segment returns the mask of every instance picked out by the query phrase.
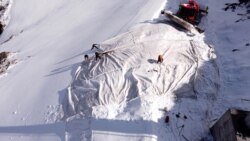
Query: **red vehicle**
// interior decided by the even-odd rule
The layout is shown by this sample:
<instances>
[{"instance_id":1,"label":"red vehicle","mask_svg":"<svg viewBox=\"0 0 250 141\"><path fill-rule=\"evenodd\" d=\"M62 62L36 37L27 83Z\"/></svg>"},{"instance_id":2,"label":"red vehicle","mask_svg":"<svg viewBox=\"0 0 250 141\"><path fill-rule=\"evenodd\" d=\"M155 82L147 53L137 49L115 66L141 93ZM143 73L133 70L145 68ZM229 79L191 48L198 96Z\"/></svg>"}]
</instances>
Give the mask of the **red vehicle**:
<instances>
[{"instance_id":1,"label":"red vehicle","mask_svg":"<svg viewBox=\"0 0 250 141\"><path fill-rule=\"evenodd\" d=\"M184 3L180 5L179 9L176 15L177 16L194 25L198 25L200 22L203 15L208 13L208 9L207 7L205 8L201 8L199 4L195 1L193 0L189 0L188 3Z\"/></svg>"}]
</instances>

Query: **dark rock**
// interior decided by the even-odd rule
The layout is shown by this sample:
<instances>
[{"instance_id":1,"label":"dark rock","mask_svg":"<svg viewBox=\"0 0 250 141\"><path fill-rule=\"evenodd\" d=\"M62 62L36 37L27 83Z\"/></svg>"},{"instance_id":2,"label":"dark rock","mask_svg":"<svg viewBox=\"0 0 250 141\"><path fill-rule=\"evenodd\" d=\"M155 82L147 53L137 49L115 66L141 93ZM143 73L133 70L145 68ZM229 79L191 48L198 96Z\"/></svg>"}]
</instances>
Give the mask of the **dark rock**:
<instances>
[{"instance_id":1,"label":"dark rock","mask_svg":"<svg viewBox=\"0 0 250 141\"><path fill-rule=\"evenodd\" d=\"M232 52L239 51L241 50L238 49L233 49Z\"/></svg>"},{"instance_id":2,"label":"dark rock","mask_svg":"<svg viewBox=\"0 0 250 141\"><path fill-rule=\"evenodd\" d=\"M183 118L186 119L187 119L187 116L185 114Z\"/></svg>"},{"instance_id":3,"label":"dark rock","mask_svg":"<svg viewBox=\"0 0 250 141\"><path fill-rule=\"evenodd\" d=\"M169 116L166 116L165 121L165 123L169 123Z\"/></svg>"},{"instance_id":4,"label":"dark rock","mask_svg":"<svg viewBox=\"0 0 250 141\"><path fill-rule=\"evenodd\" d=\"M176 113L176 118L180 118L180 113L178 113L177 115Z\"/></svg>"},{"instance_id":5,"label":"dark rock","mask_svg":"<svg viewBox=\"0 0 250 141\"><path fill-rule=\"evenodd\" d=\"M4 6L0 6L0 11L2 11L6 9Z\"/></svg>"},{"instance_id":6,"label":"dark rock","mask_svg":"<svg viewBox=\"0 0 250 141\"><path fill-rule=\"evenodd\" d=\"M4 26L0 21L0 33L1 35L4 30Z\"/></svg>"},{"instance_id":7,"label":"dark rock","mask_svg":"<svg viewBox=\"0 0 250 141\"><path fill-rule=\"evenodd\" d=\"M1 52L0 55L0 74L5 73L11 64L15 64L17 62L14 60L8 60L9 52Z\"/></svg>"},{"instance_id":8,"label":"dark rock","mask_svg":"<svg viewBox=\"0 0 250 141\"><path fill-rule=\"evenodd\" d=\"M8 56L9 52L1 52L0 55L0 63L4 61Z\"/></svg>"},{"instance_id":9,"label":"dark rock","mask_svg":"<svg viewBox=\"0 0 250 141\"><path fill-rule=\"evenodd\" d=\"M249 1L250 3L250 0L239 0L239 3L242 4L242 3L247 4Z\"/></svg>"},{"instance_id":10,"label":"dark rock","mask_svg":"<svg viewBox=\"0 0 250 141\"><path fill-rule=\"evenodd\" d=\"M228 7L226 7L225 6L224 11L226 11L230 8Z\"/></svg>"}]
</instances>

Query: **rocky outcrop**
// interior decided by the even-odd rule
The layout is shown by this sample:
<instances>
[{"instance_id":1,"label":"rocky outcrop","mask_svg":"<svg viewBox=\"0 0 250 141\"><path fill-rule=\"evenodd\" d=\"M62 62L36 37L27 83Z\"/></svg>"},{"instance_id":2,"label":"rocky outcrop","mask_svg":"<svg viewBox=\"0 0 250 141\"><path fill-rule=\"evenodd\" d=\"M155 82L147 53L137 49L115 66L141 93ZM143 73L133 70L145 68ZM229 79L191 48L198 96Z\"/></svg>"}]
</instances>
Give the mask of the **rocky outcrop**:
<instances>
[{"instance_id":1,"label":"rocky outcrop","mask_svg":"<svg viewBox=\"0 0 250 141\"><path fill-rule=\"evenodd\" d=\"M0 5L0 33L1 35L4 30L4 28L8 25L10 18L10 14L9 16L10 9L12 2L12 0L8 0L4 1L0 1L1 2Z\"/></svg>"},{"instance_id":2,"label":"rocky outcrop","mask_svg":"<svg viewBox=\"0 0 250 141\"><path fill-rule=\"evenodd\" d=\"M15 64L16 62L16 60L13 60L9 59L9 57L11 53L9 52L1 52L0 55L0 75L6 72L9 67L11 64Z\"/></svg>"}]
</instances>

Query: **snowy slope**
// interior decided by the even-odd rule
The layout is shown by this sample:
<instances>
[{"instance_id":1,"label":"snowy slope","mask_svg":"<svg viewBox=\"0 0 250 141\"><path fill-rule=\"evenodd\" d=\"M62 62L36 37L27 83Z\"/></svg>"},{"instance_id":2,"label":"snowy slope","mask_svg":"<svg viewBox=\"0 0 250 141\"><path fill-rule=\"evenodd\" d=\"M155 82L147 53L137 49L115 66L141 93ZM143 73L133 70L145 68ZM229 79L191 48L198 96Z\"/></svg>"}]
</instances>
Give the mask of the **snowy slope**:
<instances>
[{"instance_id":1,"label":"snowy slope","mask_svg":"<svg viewBox=\"0 0 250 141\"><path fill-rule=\"evenodd\" d=\"M248 59L249 53L247 45L250 41L249 26L250 19L235 23L239 18L238 13L245 12L246 8L242 7L236 8L236 12L224 11L225 3L238 2L234 0L209 1L205 0L198 1L209 6L209 15L203 19L201 25L207 29L205 33L192 36L170 22L166 21L164 17L157 18L159 12L163 7L174 12L178 9L179 1L170 0L166 1L162 0L131 0L127 1L117 0L104 1L98 0L85 1L79 0L69 1L65 0L43 1L21 0L13 2L10 22L0 39L0 52L9 51L14 53L19 62L0 78L1 105L0 112L0 140L16 140L20 141L35 140L47 141L62 140L70 141L87 140L135 140L184 141L188 140L197 141L203 138L210 140L209 128L229 107L236 107L246 110L250 110L249 84L249 63ZM112 51L103 56L101 60L96 61L93 56L94 50L90 50L92 43L101 43L101 50ZM164 54L164 62L160 64L155 63L160 52ZM83 61L84 54L88 54L92 57L87 61ZM169 116L169 124L164 122L166 116Z\"/></svg>"},{"instance_id":2,"label":"snowy slope","mask_svg":"<svg viewBox=\"0 0 250 141\"><path fill-rule=\"evenodd\" d=\"M13 68L8 71L8 74L1 78L0 83L1 98L0 119L1 131L8 134L1 134L1 140L57 140L66 133L64 128L58 129L58 124L54 124L55 120L61 117L56 111L61 111L60 104L65 94L76 69L80 64L83 59L84 52L90 49L92 43L100 42L126 30L135 23L141 22L152 18L163 2L163 0L146 0L132 1L112 0L108 2L99 0L84 1L80 0L75 0L71 1L65 0L56 0L52 1L46 0L42 1L26 0L13 1L11 12L11 20L9 25L1 36L0 43L4 42L13 36L11 40L1 45L0 51L10 51L16 53L15 57L20 61ZM14 130L7 128L15 126ZM59 137L53 133L60 133ZM51 123L48 127L45 123ZM16 128L21 131L15 131Z\"/></svg>"},{"instance_id":3,"label":"snowy slope","mask_svg":"<svg viewBox=\"0 0 250 141\"><path fill-rule=\"evenodd\" d=\"M209 1L207 5L211 5L210 12L207 18L207 23L206 25L208 30L205 34L205 41L210 44L213 44L217 53L218 60L219 64L220 76L221 82L219 94L217 98L214 102L212 107L217 110L211 112L211 115L213 115L213 119L216 119L224 113L226 109L232 107L250 111L249 78L250 71L249 68L249 61L248 57L250 53L249 47L250 39L250 27L249 29L250 20L243 16L238 14L246 14L248 9L248 17L249 13L250 7L243 4L236 7L235 11L230 9L226 11L224 10L227 6L224 4L229 3L238 3L238 1L232 0L229 1ZM218 8L211 6L217 4ZM240 19L246 19L242 21L236 22ZM247 5L250 5L249 1ZM215 20L220 19L222 20Z\"/></svg>"}]
</instances>

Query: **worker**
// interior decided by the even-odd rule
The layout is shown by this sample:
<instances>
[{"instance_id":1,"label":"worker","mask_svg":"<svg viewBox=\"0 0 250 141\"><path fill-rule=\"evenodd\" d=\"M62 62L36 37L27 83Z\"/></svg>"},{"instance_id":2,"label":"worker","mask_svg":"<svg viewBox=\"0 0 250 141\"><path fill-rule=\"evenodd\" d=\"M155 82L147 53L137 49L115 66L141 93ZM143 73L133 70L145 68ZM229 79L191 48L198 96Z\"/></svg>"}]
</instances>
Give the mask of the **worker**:
<instances>
[{"instance_id":1,"label":"worker","mask_svg":"<svg viewBox=\"0 0 250 141\"><path fill-rule=\"evenodd\" d=\"M96 61L99 59L101 59L101 57L100 53L96 52L95 53L95 57Z\"/></svg>"},{"instance_id":2,"label":"worker","mask_svg":"<svg viewBox=\"0 0 250 141\"><path fill-rule=\"evenodd\" d=\"M100 44L93 44L91 50L95 49L93 48L100 49L99 46L100 48Z\"/></svg>"},{"instance_id":3,"label":"worker","mask_svg":"<svg viewBox=\"0 0 250 141\"><path fill-rule=\"evenodd\" d=\"M89 57L86 53L84 56L85 60L88 60Z\"/></svg>"},{"instance_id":4,"label":"worker","mask_svg":"<svg viewBox=\"0 0 250 141\"><path fill-rule=\"evenodd\" d=\"M165 123L169 123L169 116L166 116L165 119Z\"/></svg>"},{"instance_id":5,"label":"worker","mask_svg":"<svg viewBox=\"0 0 250 141\"><path fill-rule=\"evenodd\" d=\"M158 60L157 63L162 63L163 61L163 54L162 53L158 56Z\"/></svg>"}]
</instances>

